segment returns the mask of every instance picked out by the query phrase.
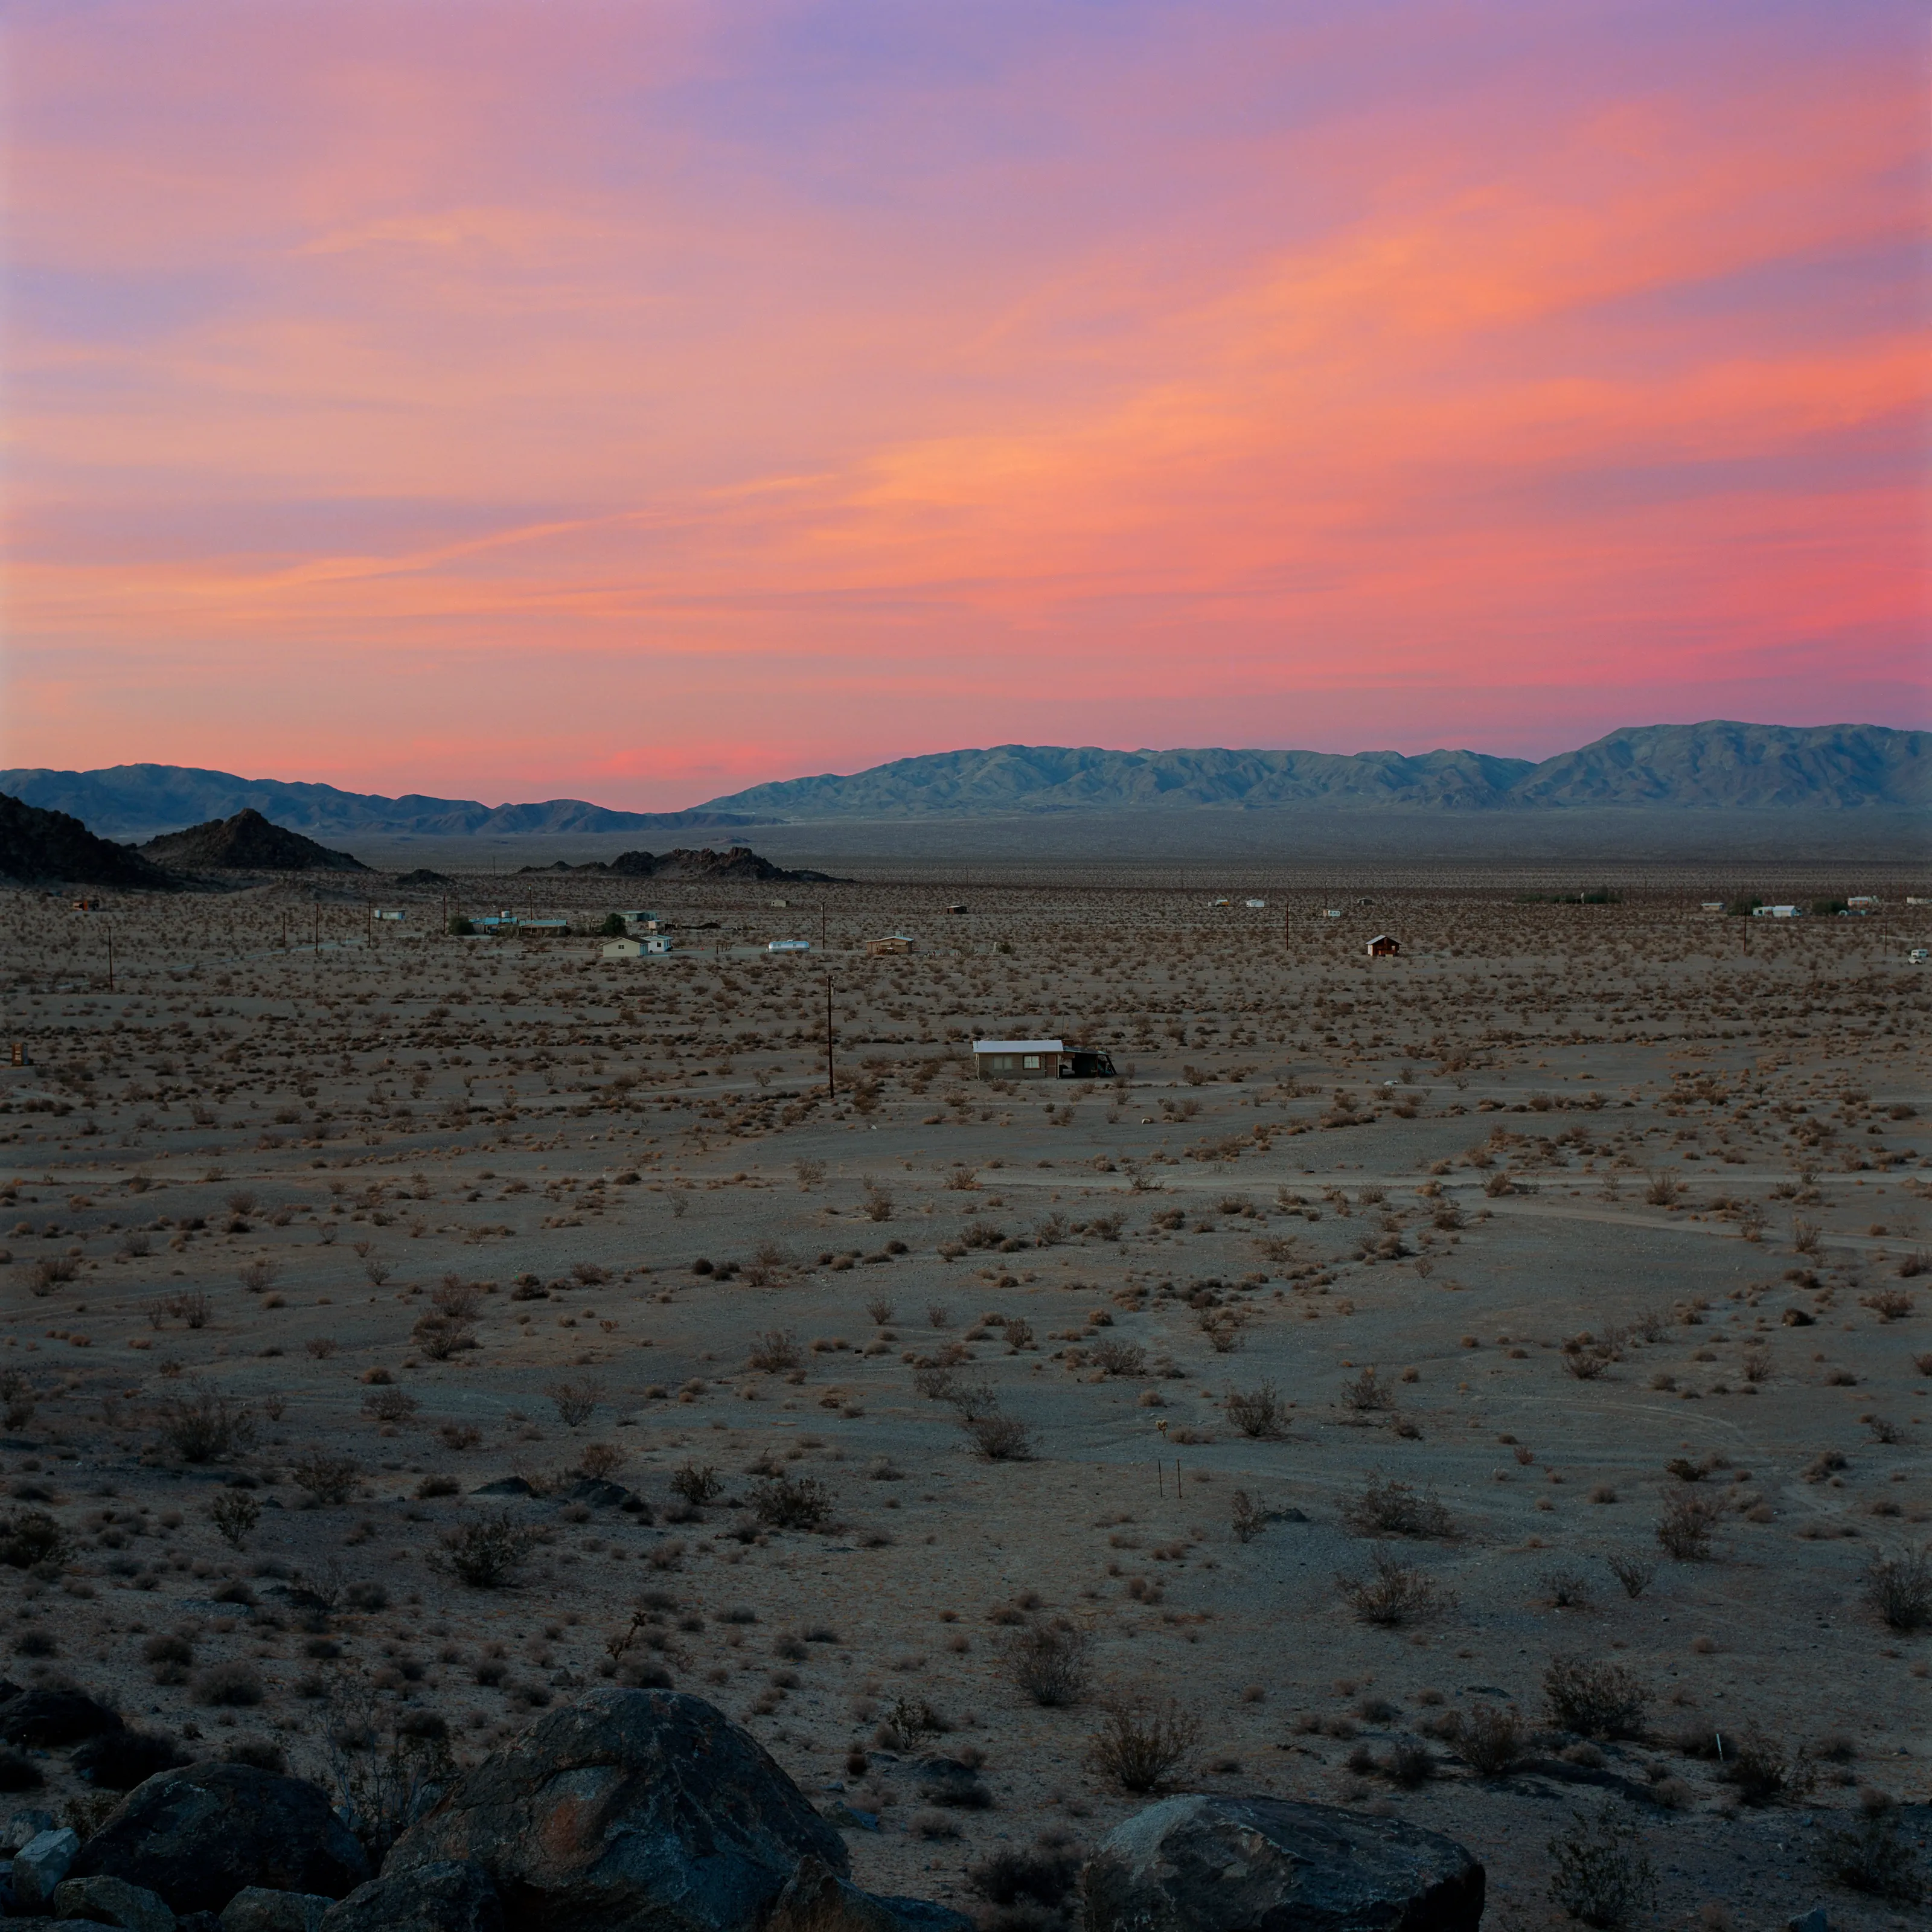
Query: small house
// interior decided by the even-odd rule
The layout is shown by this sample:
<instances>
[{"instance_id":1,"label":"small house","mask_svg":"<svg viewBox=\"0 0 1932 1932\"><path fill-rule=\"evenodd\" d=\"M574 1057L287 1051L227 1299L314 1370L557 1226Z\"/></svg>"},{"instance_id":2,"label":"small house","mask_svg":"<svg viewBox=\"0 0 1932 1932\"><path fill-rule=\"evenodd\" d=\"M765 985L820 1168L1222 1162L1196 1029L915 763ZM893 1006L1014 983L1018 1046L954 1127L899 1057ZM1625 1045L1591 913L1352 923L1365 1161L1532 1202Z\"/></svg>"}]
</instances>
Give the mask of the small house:
<instances>
[{"instance_id":1,"label":"small house","mask_svg":"<svg viewBox=\"0 0 1932 1932\"><path fill-rule=\"evenodd\" d=\"M1401 949L1400 942L1389 935L1382 934L1372 937L1366 944L1366 955L1371 958L1393 957L1400 955Z\"/></svg>"},{"instance_id":2,"label":"small house","mask_svg":"<svg viewBox=\"0 0 1932 1932\"><path fill-rule=\"evenodd\" d=\"M1264 899L1256 898L1249 898L1244 901L1244 905L1250 909L1264 909L1267 902Z\"/></svg>"},{"instance_id":3,"label":"small house","mask_svg":"<svg viewBox=\"0 0 1932 1932\"><path fill-rule=\"evenodd\" d=\"M892 934L866 941L866 950L869 956L883 956L910 954L918 951L917 942L909 936L901 934Z\"/></svg>"},{"instance_id":4,"label":"small house","mask_svg":"<svg viewBox=\"0 0 1932 1932\"><path fill-rule=\"evenodd\" d=\"M1925 964L1932 956L1932 952L1925 947L1922 946L1912 949L1906 956L1908 962L1916 965Z\"/></svg>"},{"instance_id":5,"label":"small house","mask_svg":"<svg viewBox=\"0 0 1932 1932\"><path fill-rule=\"evenodd\" d=\"M973 1044L976 1076L982 1079L1054 1079L1059 1077L1061 1060L1066 1051L1063 1040L1049 1040L976 1041Z\"/></svg>"},{"instance_id":6,"label":"small house","mask_svg":"<svg viewBox=\"0 0 1932 1932\"><path fill-rule=\"evenodd\" d=\"M969 908L965 903L953 903L944 906L941 910L944 914L957 916L966 914Z\"/></svg>"},{"instance_id":7,"label":"small house","mask_svg":"<svg viewBox=\"0 0 1932 1932\"><path fill-rule=\"evenodd\" d=\"M1795 904L1773 905L1760 905L1753 909L1753 916L1760 918L1795 919L1802 916L1802 909Z\"/></svg>"},{"instance_id":8,"label":"small house","mask_svg":"<svg viewBox=\"0 0 1932 1932\"><path fill-rule=\"evenodd\" d=\"M377 908L373 911L373 919L378 922L401 922L406 920L406 913L401 910L387 910Z\"/></svg>"},{"instance_id":9,"label":"small house","mask_svg":"<svg viewBox=\"0 0 1932 1932\"><path fill-rule=\"evenodd\" d=\"M641 938L624 938L611 940L602 947L602 956L606 958L634 958L644 956L668 954L673 948L669 934L649 934Z\"/></svg>"},{"instance_id":10,"label":"small house","mask_svg":"<svg viewBox=\"0 0 1932 1932\"><path fill-rule=\"evenodd\" d=\"M1882 902L1876 895L1853 895L1848 897L1846 902L1847 909L1856 911L1868 911L1877 909Z\"/></svg>"},{"instance_id":11,"label":"small house","mask_svg":"<svg viewBox=\"0 0 1932 1932\"><path fill-rule=\"evenodd\" d=\"M1700 910L1706 914L1722 914L1724 909L1724 903L1722 900L1700 902Z\"/></svg>"},{"instance_id":12,"label":"small house","mask_svg":"<svg viewBox=\"0 0 1932 1932\"><path fill-rule=\"evenodd\" d=\"M769 941L766 950L769 954L805 953L811 950L811 942L802 939L780 939Z\"/></svg>"},{"instance_id":13,"label":"small house","mask_svg":"<svg viewBox=\"0 0 1932 1932\"><path fill-rule=\"evenodd\" d=\"M1322 915L1324 919L1338 920L1344 916L1341 909L1324 909Z\"/></svg>"}]
</instances>

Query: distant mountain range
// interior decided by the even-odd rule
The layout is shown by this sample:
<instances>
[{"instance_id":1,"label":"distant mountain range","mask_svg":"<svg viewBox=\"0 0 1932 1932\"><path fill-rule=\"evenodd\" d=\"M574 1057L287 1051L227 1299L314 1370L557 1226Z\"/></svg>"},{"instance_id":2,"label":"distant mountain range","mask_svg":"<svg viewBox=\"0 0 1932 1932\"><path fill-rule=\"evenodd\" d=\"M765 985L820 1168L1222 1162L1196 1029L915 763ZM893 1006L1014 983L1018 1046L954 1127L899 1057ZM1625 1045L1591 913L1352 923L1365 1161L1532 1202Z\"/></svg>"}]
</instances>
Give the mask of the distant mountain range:
<instances>
[{"instance_id":1,"label":"distant mountain range","mask_svg":"<svg viewBox=\"0 0 1932 1932\"><path fill-rule=\"evenodd\" d=\"M1539 764L1464 751L1436 751L1412 758L1386 751L1347 755L1294 751L1201 749L1126 752L1012 745L904 758L848 776L826 775L761 785L710 801L702 809L782 820L928 818L1142 809L1426 808L1432 812L1620 807L1677 809L1922 809L1932 802L1932 734L1856 724L1794 728L1717 721L1624 729Z\"/></svg>"},{"instance_id":2,"label":"distant mountain range","mask_svg":"<svg viewBox=\"0 0 1932 1932\"><path fill-rule=\"evenodd\" d=\"M412 794L398 798L349 792L320 784L244 778L213 770L142 763L82 772L30 769L0 771L0 790L38 808L70 814L104 836L123 840L148 838L256 810L278 825L313 836L577 834L730 828L754 822L750 818L704 809L668 813L638 813L608 809L575 799L497 806Z\"/></svg>"},{"instance_id":3,"label":"distant mountain range","mask_svg":"<svg viewBox=\"0 0 1932 1932\"><path fill-rule=\"evenodd\" d=\"M924 820L1140 810L1418 809L1435 813L1612 807L1672 810L1923 810L1932 804L1932 734L1852 724L1802 728L1716 722L1627 728L1538 763L1466 751L1338 754L1301 751L1191 749L1133 752L1012 745L903 758L848 776L829 774L762 784L676 813L626 813L570 799L496 806L413 794L397 798L179 766L140 764L81 772L26 769L0 772L0 793L80 819L96 832L119 839L147 838L254 810L290 830L333 838L687 831L832 820Z\"/></svg>"}]
</instances>

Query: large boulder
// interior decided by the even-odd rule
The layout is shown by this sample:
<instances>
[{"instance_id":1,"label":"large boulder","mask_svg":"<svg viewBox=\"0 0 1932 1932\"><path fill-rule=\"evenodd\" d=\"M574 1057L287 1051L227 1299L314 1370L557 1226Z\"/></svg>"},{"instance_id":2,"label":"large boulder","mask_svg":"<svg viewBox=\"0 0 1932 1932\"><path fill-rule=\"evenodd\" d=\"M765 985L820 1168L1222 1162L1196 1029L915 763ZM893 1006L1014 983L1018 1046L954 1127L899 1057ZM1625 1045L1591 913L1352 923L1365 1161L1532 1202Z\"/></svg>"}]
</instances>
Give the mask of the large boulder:
<instances>
[{"instance_id":1,"label":"large boulder","mask_svg":"<svg viewBox=\"0 0 1932 1932\"><path fill-rule=\"evenodd\" d=\"M1485 1903L1485 1870L1467 1850L1451 1840L1400 1821L1316 1804L1262 1798L1195 1796L1174 1797L1136 1814L1106 1838L1085 1869L1086 1932L1477 1932Z\"/></svg>"},{"instance_id":2,"label":"large boulder","mask_svg":"<svg viewBox=\"0 0 1932 1932\"><path fill-rule=\"evenodd\" d=\"M813 1856L841 1878L848 1870L844 1842L753 1738L702 1700L670 1690L601 1689L543 1719L515 1744L470 1773L392 1850L385 1876L445 1861L470 1861L489 1873L512 1930L541 1924L545 1932L740 1932L761 1922L803 1857Z\"/></svg>"},{"instance_id":3,"label":"large boulder","mask_svg":"<svg viewBox=\"0 0 1932 1932\"><path fill-rule=\"evenodd\" d=\"M250 1887L236 1893L224 1908L219 1918L222 1932L317 1932L326 1913L333 1908L334 1901L327 1896Z\"/></svg>"},{"instance_id":4,"label":"large boulder","mask_svg":"<svg viewBox=\"0 0 1932 1932\"><path fill-rule=\"evenodd\" d=\"M439 1861L386 1875L358 1888L332 1908L322 1922L322 1932L503 1932L502 1904L488 1874L479 1866L464 1862Z\"/></svg>"},{"instance_id":5,"label":"large boulder","mask_svg":"<svg viewBox=\"0 0 1932 1932\"><path fill-rule=\"evenodd\" d=\"M161 1772L131 1791L83 1847L74 1868L76 1877L101 1874L122 1878L158 1893L176 1913L220 1911L239 1891L251 1886L340 1898L369 1877L368 1863L359 1844L334 1814L326 1795L314 1784L243 1765L208 1762Z\"/></svg>"}]
</instances>

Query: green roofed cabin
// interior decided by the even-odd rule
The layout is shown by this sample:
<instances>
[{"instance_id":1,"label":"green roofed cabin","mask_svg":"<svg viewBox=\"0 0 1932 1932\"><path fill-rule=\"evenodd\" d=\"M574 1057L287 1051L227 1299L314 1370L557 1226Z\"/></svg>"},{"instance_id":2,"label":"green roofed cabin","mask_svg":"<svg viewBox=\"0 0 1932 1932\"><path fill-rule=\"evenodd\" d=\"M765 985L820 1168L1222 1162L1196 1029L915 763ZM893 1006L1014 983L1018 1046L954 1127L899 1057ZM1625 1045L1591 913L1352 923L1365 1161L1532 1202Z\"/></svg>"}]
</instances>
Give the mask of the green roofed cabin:
<instances>
[{"instance_id":1,"label":"green roofed cabin","mask_svg":"<svg viewBox=\"0 0 1932 1932\"><path fill-rule=\"evenodd\" d=\"M1110 1056L1102 1051L1070 1048L1060 1040L978 1040L973 1044L976 1072L981 1080L1008 1079L1111 1078L1116 1075Z\"/></svg>"}]
</instances>

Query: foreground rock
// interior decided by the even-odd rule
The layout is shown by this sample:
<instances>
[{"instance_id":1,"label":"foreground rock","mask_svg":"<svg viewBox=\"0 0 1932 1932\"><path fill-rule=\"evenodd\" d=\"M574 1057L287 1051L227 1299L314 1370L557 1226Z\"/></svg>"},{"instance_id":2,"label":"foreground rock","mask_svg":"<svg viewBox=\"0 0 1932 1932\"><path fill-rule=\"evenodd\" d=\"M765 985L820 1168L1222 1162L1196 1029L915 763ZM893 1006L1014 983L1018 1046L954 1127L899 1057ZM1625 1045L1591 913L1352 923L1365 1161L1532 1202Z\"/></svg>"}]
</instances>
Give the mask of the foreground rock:
<instances>
[{"instance_id":1,"label":"foreground rock","mask_svg":"<svg viewBox=\"0 0 1932 1932\"><path fill-rule=\"evenodd\" d=\"M122 1928L123 1932L175 1932L176 1916L158 1894L116 1878L96 1876L64 1880L55 1890L52 1901L52 1916L63 1921L83 1921Z\"/></svg>"},{"instance_id":2,"label":"foreground rock","mask_svg":"<svg viewBox=\"0 0 1932 1932\"><path fill-rule=\"evenodd\" d=\"M604 1689L548 1717L468 1775L395 1846L385 1865L385 1880L446 1862L470 1862L489 1874L511 1928L541 1925L545 1932L736 1932L760 1924L806 1856L842 1879L848 1869L844 1844L773 1760L746 1733L700 1699L671 1691Z\"/></svg>"},{"instance_id":3,"label":"foreground rock","mask_svg":"<svg viewBox=\"0 0 1932 1932\"><path fill-rule=\"evenodd\" d=\"M82 1849L74 1867L74 1876L116 1876L158 1893L176 1913L220 1911L238 1892L250 1887L340 1898L369 1877L368 1862L358 1843L334 1814L325 1794L313 1784L241 1765L204 1763L159 1773L130 1792Z\"/></svg>"},{"instance_id":4,"label":"foreground rock","mask_svg":"<svg viewBox=\"0 0 1932 1932\"><path fill-rule=\"evenodd\" d=\"M501 1902L488 1874L479 1866L464 1862L438 1861L383 1876L358 1888L331 1910L322 1922L322 1932L502 1932L504 1921Z\"/></svg>"},{"instance_id":5,"label":"foreground rock","mask_svg":"<svg viewBox=\"0 0 1932 1932\"><path fill-rule=\"evenodd\" d=\"M69 1828L44 1829L31 1839L14 1855L11 1877L15 1904L22 1912L41 1913L49 1909L53 1894L71 1868L81 1843L76 1833Z\"/></svg>"},{"instance_id":6,"label":"foreground rock","mask_svg":"<svg viewBox=\"0 0 1932 1932\"><path fill-rule=\"evenodd\" d=\"M1484 1868L1455 1841L1400 1822L1323 1805L1263 1798L1238 1798L1188 1796L1156 1804L1124 1822L1104 1841L1085 1870L1085 1924L1088 1932L1475 1932L1484 1911Z\"/></svg>"},{"instance_id":7,"label":"foreground rock","mask_svg":"<svg viewBox=\"0 0 1932 1932\"><path fill-rule=\"evenodd\" d=\"M814 1858L803 1858L776 1902L763 1932L971 1932L972 1922L963 1915L940 1905L914 1899L868 1894L833 1873Z\"/></svg>"}]
</instances>

